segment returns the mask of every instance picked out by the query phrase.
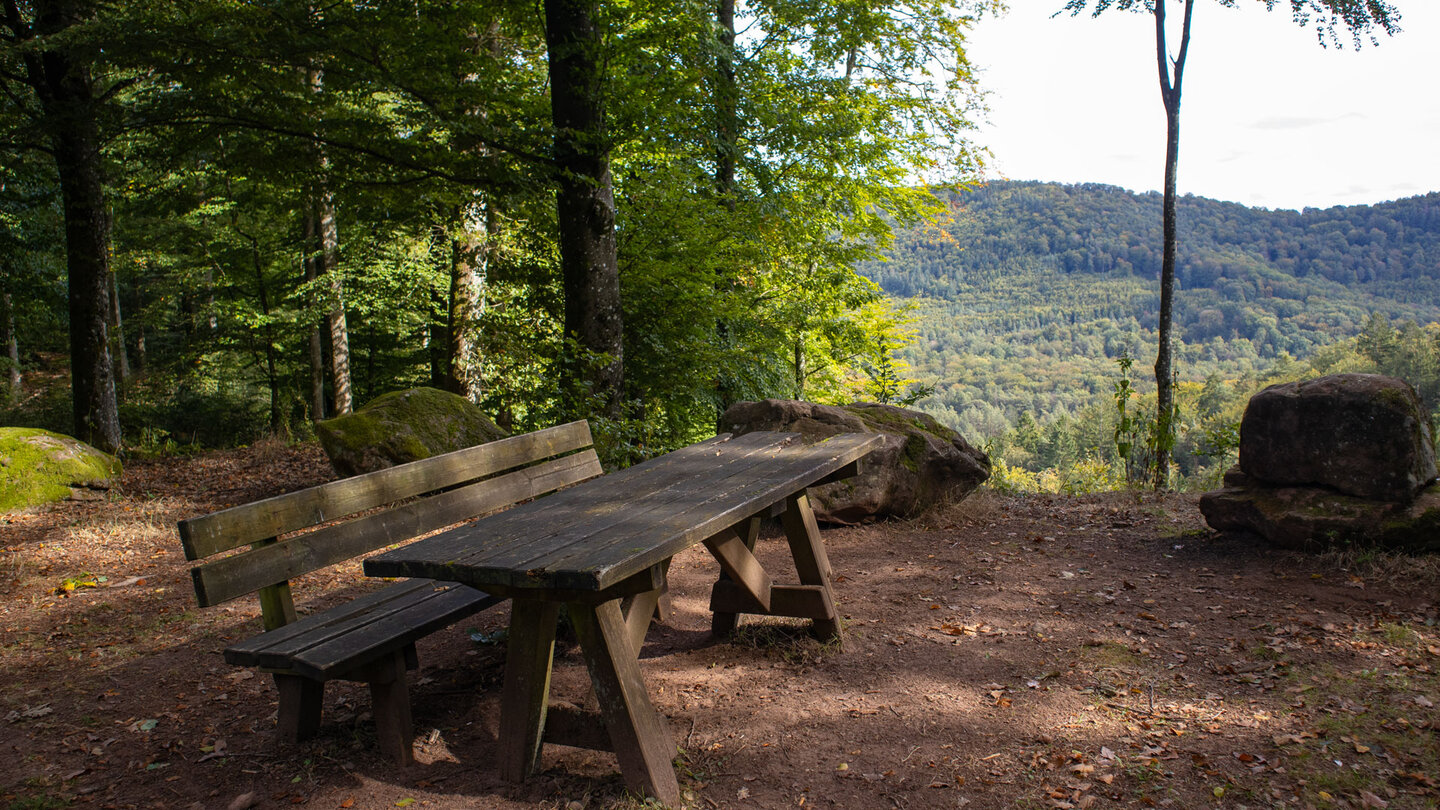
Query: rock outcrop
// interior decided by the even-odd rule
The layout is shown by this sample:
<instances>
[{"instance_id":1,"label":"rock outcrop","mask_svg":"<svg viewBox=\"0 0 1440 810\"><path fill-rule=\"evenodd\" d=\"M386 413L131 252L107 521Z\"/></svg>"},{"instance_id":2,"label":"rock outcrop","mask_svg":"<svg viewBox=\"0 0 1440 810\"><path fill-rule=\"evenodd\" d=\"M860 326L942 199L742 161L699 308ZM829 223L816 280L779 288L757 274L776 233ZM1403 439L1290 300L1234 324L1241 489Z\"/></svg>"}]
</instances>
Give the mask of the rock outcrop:
<instances>
[{"instance_id":1,"label":"rock outcrop","mask_svg":"<svg viewBox=\"0 0 1440 810\"><path fill-rule=\"evenodd\" d=\"M1415 389L1397 378L1366 374L1343 374L1269 387L1251 399L1241 423L1239 464L1226 475L1224 489L1204 495L1199 506L1208 523L1218 530L1256 532L1274 545L1292 548L1320 548L1338 543L1367 543L1413 550L1440 549L1440 487L1435 486L1436 470L1433 429Z\"/></svg>"},{"instance_id":2,"label":"rock outcrop","mask_svg":"<svg viewBox=\"0 0 1440 810\"><path fill-rule=\"evenodd\" d=\"M382 395L353 413L317 423L316 430L322 445L337 473L343 478L425 458L502 438L509 435L466 398L433 388L422 387Z\"/></svg>"},{"instance_id":3,"label":"rock outcrop","mask_svg":"<svg viewBox=\"0 0 1440 810\"><path fill-rule=\"evenodd\" d=\"M99 498L118 481L123 467L118 459L74 438L40 429L8 427L0 429L0 513L68 498L86 500Z\"/></svg>"},{"instance_id":4,"label":"rock outcrop","mask_svg":"<svg viewBox=\"0 0 1440 810\"><path fill-rule=\"evenodd\" d=\"M865 403L834 407L789 399L735 403L721 418L721 430L738 435L758 430L795 432L811 443L842 433L863 432L884 434L883 445L860 462L858 477L810 489L811 503L819 520L835 523L854 523L866 519L886 517L914 517L942 500L959 500L989 478L991 466L988 457L955 432L924 413L888 405Z\"/></svg>"}]
</instances>

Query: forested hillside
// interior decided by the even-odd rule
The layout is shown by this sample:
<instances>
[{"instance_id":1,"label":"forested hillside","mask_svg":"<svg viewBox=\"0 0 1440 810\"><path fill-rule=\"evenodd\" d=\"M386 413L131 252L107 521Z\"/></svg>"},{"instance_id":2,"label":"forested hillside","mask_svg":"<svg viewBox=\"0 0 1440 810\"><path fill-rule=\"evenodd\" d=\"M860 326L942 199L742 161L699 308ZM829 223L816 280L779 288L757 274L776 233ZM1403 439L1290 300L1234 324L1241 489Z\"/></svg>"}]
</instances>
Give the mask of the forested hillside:
<instances>
[{"instance_id":1,"label":"forested hillside","mask_svg":"<svg viewBox=\"0 0 1440 810\"><path fill-rule=\"evenodd\" d=\"M994 182L966 192L941 192L949 213L936 224L900 231L888 261L868 263L863 270L891 295L913 303L918 340L905 353L914 377L937 388L924 407L980 440L1005 434L1025 419L1042 424L1076 418L1109 398L1120 375L1116 360L1125 352L1135 358L1135 384L1145 390L1154 353L1160 255L1160 196L1091 184L1073 186L1032 182ZM1180 199L1177 322L1181 339L1176 360L1181 381L1256 379L1312 357L1319 348L1359 335L1377 314L1387 322L1426 324L1440 319L1440 192L1379 205L1272 211L1188 196Z\"/></svg>"}]
</instances>

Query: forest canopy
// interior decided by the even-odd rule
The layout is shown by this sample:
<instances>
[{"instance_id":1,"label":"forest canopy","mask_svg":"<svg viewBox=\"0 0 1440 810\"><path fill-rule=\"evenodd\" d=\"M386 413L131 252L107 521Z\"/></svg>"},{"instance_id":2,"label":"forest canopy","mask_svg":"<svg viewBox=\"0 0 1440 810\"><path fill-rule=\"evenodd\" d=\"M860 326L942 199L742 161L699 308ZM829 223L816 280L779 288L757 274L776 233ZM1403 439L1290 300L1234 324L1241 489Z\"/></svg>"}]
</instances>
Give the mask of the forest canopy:
<instances>
[{"instance_id":1,"label":"forest canopy","mask_svg":"<svg viewBox=\"0 0 1440 810\"><path fill-rule=\"evenodd\" d=\"M736 399L775 396L862 398L898 327L877 287L853 269L886 245L891 223L914 222L936 206L916 176L975 177L979 154L967 138L981 101L963 46L974 17L997 8L986 0L915 0L874 7L781 0L738 5L550 2L541 20L532 5L387 0L359 3L6 0L0 50L0 279L11 368L65 376L68 362L74 405L12 381L7 421L46 424L106 443L164 440L217 444L306 431L309 422L393 389L428 383L466 394L517 430L575 415L596 415L617 460L685 443L712 431L718 410ZM557 218L556 189L595 189L612 182L613 242L624 340L607 353L570 330L578 286L561 271L563 218ZM551 49L583 38L596 70L574 89L588 119L558 117ZM604 177L577 169L565 149L602 157ZM103 415L107 385L119 412L113 429ZM624 381L590 372L621 362Z\"/></svg>"}]
</instances>

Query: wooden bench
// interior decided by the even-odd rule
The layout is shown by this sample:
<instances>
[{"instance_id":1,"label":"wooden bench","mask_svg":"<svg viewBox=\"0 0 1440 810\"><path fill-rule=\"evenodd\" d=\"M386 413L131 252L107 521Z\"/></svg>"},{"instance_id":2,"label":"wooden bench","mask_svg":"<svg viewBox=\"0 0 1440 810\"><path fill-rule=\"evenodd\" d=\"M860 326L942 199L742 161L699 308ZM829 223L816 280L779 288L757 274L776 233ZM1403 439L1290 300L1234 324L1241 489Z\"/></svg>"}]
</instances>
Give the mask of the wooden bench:
<instances>
[{"instance_id":1,"label":"wooden bench","mask_svg":"<svg viewBox=\"0 0 1440 810\"><path fill-rule=\"evenodd\" d=\"M207 560L191 569L199 606L209 607L256 592L259 596L265 632L225 649L226 662L272 672L279 695L278 727L282 740L297 741L314 735L320 726L324 682L339 679L369 684L380 749L402 764L410 764L412 733L405 670L417 668L415 641L502 600L466 585L413 578L300 619L288 586L291 579L556 490L602 474L586 421L578 421L246 504L180 522L177 527L188 560Z\"/></svg>"}]
</instances>

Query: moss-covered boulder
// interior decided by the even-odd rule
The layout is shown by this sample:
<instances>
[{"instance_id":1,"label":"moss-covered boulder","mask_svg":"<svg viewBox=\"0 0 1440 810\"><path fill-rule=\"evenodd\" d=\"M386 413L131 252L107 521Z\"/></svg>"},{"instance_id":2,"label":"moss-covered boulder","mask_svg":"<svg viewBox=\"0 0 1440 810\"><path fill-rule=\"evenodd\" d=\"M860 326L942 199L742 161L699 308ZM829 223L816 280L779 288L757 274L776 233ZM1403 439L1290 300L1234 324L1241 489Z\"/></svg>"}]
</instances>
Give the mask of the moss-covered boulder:
<instances>
[{"instance_id":1,"label":"moss-covered boulder","mask_svg":"<svg viewBox=\"0 0 1440 810\"><path fill-rule=\"evenodd\" d=\"M316 429L322 445L338 475L346 477L389 467L504 438L509 435L467 398L433 388L421 387L382 395L351 414L316 423Z\"/></svg>"},{"instance_id":2,"label":"moss-covered boulder","mask_svg":"<svg viewBox=\"0 0 1440 810\"><path fill-rule=\"evenodd\" d=\"M1199 505L1208 523L1217 530L1255 533L1275 547L1316 552L1339 545L1364 545L1413 552L1440 552L1440 486L1432 485L1408 503L1361 498L1326 488L1265 485L1233 469L1227 476L1225 489L1204 494Z\"/></svg>"},{"instance_id":3,"label":"moss-covered boulder","mask_svg":"<svg viewBox=\"0 0 1440 810\"><path fill-rule=\"evenodd\" d=\"M754 431L797 432L811 444L840 433L882 433L883 445L861 460L858 477L810 489L811 503L819 520L835 523L852 523L871 518L916 516L940 501L961 499L989 477L991 466L988 457L958 434L924 413L883 404L859 403L846 406L829 406L787 399L736 403L721 418L722 430L738 435Z\"/></svg>"},{"instance_id":4,"label":"moss-covered boulder","mask_svg":"<svg viewBox=\"0 0 1440 810\"><path fill-rule=\"evenodd\" d=\"M122 466L118 459L74 438L35 428L0 427L0 513L67 498L88 499L113 486L121 476Z\"/></svg>"},{"instance_id":5,"label":"moss-covered boulder","mask_svg":"<svg viewBox=\"0 0 1440 810\"><path fill-rule=\"evenodd\" d=\"M1440 550L1440 487L1434 486L1436 467L1432 424L1413 388L1398 378L1367 374L1342 374L1270 387L1251 398L1241 424L1239 464L1225 475L1224 488L1201 496L1200 508L1210 526L1218 530L1253 532L1277 547L1318 549L1340 544L1369 544L1404 550Z\"/></svg>"}]
</instances>

